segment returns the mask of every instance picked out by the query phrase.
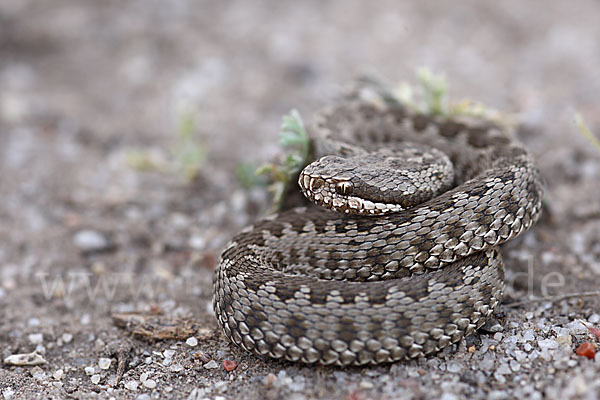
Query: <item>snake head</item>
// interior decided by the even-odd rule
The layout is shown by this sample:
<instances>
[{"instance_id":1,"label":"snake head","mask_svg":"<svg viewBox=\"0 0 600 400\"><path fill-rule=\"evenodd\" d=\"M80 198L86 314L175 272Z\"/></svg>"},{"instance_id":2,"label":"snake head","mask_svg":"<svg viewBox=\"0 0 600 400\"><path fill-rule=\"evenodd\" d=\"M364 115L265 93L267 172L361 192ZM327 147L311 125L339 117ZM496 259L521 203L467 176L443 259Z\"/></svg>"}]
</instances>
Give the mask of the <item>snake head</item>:
<instances>
[{"instance_id":1,"label":"snake head","mask_svg":"<svg viewBox=\"0 0 600 400\"><path fill-rule=\"evenodd\" d=\"M340 212L352 214L377 215L392 211L401 211L401 207L397 205L389 205L378 202L374 202L354 195L356 186L363 186L360 175L356 173L354 164L348 159L330 155L322 158L308 165L300 174L299 184L304 195L315 204Z\"/></svg>"},{"instance_id":2,"label":"snake head","mask_svg":"<svg viewBox=\"0 0 600 400\"><path fill-rule=\"evenodd\" d=\"M325 156L306 166L299 176L299 184L304 195L315 204L340 212L364 215L378 215L400 211L414 206L430 199L448 188L453 179L452 165L449 159L440 152L427 146L412 144L405 144L395 149L358 155L344 158L336 155Z\"/></svg>"}]
</instances>

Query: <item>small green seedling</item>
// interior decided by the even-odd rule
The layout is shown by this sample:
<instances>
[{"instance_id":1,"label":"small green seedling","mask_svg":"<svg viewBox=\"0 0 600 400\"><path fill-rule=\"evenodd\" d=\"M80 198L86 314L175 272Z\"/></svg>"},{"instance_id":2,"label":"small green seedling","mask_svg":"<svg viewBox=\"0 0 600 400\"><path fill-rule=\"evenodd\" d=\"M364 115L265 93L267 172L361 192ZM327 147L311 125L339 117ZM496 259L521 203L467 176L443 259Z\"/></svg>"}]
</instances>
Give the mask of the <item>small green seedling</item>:
<instances>
[{"instance_id":1,"label":"small green seedling","mask_svg":"<svg viewBox=\"0 0 600 400\"><path fill-rule=\"evenodd\" d=\"M585 123L581 114L577 112L574 117L576 125L578 129L584 136L596 149L600 151L600 140L594 136Z\"/></svg>"},{"instance_id":2,"label":"small green seedling","mask_svg":"<svg viewBox=\"0 0 600 400\"><path fill-rule=\"evenodd\" d=\"M280 136L280 145L288 150L284 158L282 163L278 165L271 163L260 166L256 171L256 175L266 175L271 183L269 185L269 190L273 196L274 207L278 210L280 209L286 189L292 182L293 177L307 164L310 152L310 141L301 117L298 111L294 109L287 115L283 117Z\"/></svg>"}]
</instances>

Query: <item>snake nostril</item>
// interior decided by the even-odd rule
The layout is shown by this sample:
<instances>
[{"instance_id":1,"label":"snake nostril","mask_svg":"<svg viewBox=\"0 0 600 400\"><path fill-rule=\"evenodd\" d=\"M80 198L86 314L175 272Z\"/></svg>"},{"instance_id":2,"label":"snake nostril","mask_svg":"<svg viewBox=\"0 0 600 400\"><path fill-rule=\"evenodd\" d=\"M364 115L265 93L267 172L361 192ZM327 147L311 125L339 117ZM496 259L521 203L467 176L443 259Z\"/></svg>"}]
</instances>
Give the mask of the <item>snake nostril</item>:
<instances>
[{"instance_id":1,"label":"snake nostril","mask_svg":"<svg viewBox=\"0 0 600 400\"><path fill-rule=\"evenodd\" d=\"M342 181L342 182L337 183L335 189L338 194L343 195L347 195L351 194L353 190L353 186L351 182L346 181Z\"/></svg>"},{"instance_id":2,"label":"snake nostril","mask_svg":"<svg viewBox=\"0 0 600 400\"><path fill-rule=\"evenodd\" d=\"M320 189L324 184L324 180L321 178L315 178L310 180L310 189L314 191Z\"/></svg>"}]
</instances>

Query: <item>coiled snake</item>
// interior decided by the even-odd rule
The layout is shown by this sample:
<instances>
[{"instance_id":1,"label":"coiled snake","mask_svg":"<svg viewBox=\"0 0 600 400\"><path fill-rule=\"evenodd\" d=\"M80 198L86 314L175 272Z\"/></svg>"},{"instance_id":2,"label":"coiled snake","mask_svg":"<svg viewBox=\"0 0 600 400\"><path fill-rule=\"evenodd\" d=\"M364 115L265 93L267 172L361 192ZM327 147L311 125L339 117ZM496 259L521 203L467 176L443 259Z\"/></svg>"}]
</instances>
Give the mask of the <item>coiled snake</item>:
<instances>
[{"instance_id":1,"label":"coiled snake","mask_svg":"<svg viewBox=\"0 0 600 400\"><path fill-rule=\"evenodd\" d=\"M376 364L417 357L444 348L480 328L502 299L504 271L498 246L527 230L540 216L542 189L540 176L528 152L506 131L485 120L447 119L414 114L399 104L369 102L355 94L320 115L310 131L316 162L305 168L298 179L303 193L314 202L334 209L314 206L294 209L263 219L234 237L223 252L215 275L213 305L219 326L233 343L259 355L307 363L347 365Z\"/></svg>"}]
</instances>

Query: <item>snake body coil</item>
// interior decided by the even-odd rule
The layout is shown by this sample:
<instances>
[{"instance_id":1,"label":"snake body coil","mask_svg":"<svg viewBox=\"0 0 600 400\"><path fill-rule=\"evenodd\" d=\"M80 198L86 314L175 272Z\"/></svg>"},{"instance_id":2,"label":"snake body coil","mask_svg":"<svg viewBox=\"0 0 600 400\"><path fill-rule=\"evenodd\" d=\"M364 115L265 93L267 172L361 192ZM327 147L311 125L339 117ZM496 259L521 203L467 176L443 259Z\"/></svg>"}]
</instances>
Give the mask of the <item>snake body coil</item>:
<instances>
[{"instance_id":1,"label":"snake body coil","mask_svg":"<svg viewBox=\"0 0 600 400\"><path fill-rule=\"evenodd\" d=\"M333 153L338 157L321 159L321 168L307 167L300 177L301 190L313 201L338 211L317 207L297 208L264 219L235 236L223 252L215 275L213 305L219 325L230 340L247 350L260 355L308 363L360 365L390 362L432 353L472 333L486 321L502 298L504 272L498 246L527 230L540 215L542 191L540 176L528 152L508 133L489 122L451 120L414 114L398 104L374 104L353 96L334 108L322 113L311 131L315 159ZM411 169L400 178L388 176L397 165L395 152L385 153L399 142L407 142L411 158L424 159L430 174L424 179L421 171ZM354 165L342 167L341 177L332 172L339 157L349 161L366 157L369 170L361 179L354 176ZM439 159L438 150L445 154L454 168L453 172L446 171L446 164L427 164ZM424 145L435 148L432 158L421 152ZM399 191L417 198L405 205ZM427 190L432 179L440 182L439 189ZM371 171L381 158L383 167L376 173ZM425 191L415 191L411 182L417 182ZM399 183L399 189L391 189L391 182Z\"/></svg>"}]
</instances>

